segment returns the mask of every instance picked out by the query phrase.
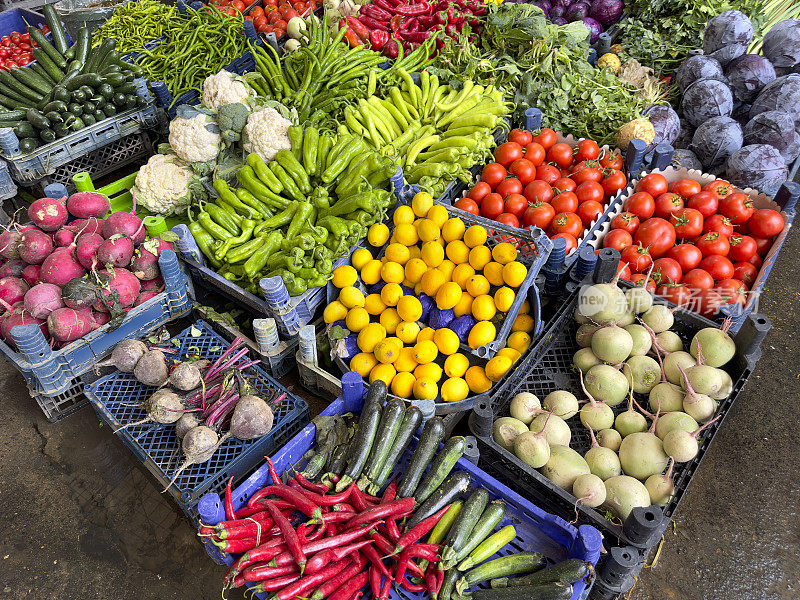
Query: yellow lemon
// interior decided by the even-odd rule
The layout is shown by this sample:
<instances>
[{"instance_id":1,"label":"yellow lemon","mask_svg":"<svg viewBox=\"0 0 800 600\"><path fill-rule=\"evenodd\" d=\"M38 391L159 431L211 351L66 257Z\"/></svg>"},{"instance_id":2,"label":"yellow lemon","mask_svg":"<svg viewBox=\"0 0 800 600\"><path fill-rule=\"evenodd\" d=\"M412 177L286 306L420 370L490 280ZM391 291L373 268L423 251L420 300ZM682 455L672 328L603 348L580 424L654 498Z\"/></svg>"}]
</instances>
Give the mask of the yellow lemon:
<instances>
[{"instance_id":1,"label":"yellow lemon","mask_svg":"<svg viewBox=\"0 0 800 600\"><path fill-rule=\"evenodd\" d=\"M369 250L365 248L357 248L354 252L351 258L352 266L356 269L360 271L373 257Z\"/></svg>"},{"instance_id":2,"label":"yellow lemon","mask_svg":"<svg viewBox=\"0 0 800 600\"><path fill-rule=\"evenodd\" d=\"M439 289L447 280L446 276L440 271L434 268L428 270L422 277L421 282L424 293L431 297L435 297Z\"/></svg>"},{"instance_id":3,"label":"yellow lemon","mask_svg":"<svg viewBox=\"0 0 800 600\"><path fill-rule=\"evenodd\" d=\"M410 247L409 248L409 254L411 259L417 258L421 258L421 249L418 245L414 245Z\"/></svg>"},{"instance_id":4,"label":"yellow lemon","mask_svg":"<svg viewBox=\"0 0 800 600\"><path fill-rule=\"evenodd\" d=\"M534 319L530 315L524 314L520 314L515 320L512 326L512 332L522 332L531 333L534 331L535 325Z\"/></svg>"},{"instance_id":5,"label":"yellow lemon","mask_svg":"<svg viewBox=\"0 0 800 600\"><path fill-rule=\"evenodd\" d=\"M502 264L506 264L517 259L517 250L513 245L507 242L501 242L492 248L492 256L493 260Z\"/></svg>"},{"instance_id":6,"label":"yellow lemon","mask_svg":"<svg viewBox=\"0 0 800 600\"><path fill-rule=\"evenodd\" d=\"M521 353L514 349L509 347L505 347L507 348L503 348L497 352L496 356L508 357L512 362L512 363L516 363L519 358L521 357Z\"/></svg>"},{"instance_id":7,"label":"yellow lemon","mask_svg":"<svg viewBox=\"0 0 800 600\"><path fill-rule=\"evenodd\" d=\"M470 265L477 271L482 270L487 264L491 262L491 249L484 245L474 247L470 250L468 260Z\"/></svg>"},{"instance_id":8,"label":"yellow lemon","mask_svg":"<svg viewBox=\"0 0 800 600\"><path fill-rule=\"evenodd\" d=\"M498 311L503 312L507 312L511 307L515 299L515 292L508 287L502 287L495 292L494 297L494 304Z\"/></svg>"},{"instance_id":9,"label":"yellow lemon","mask_svg":"<svg viewBox=\"0 0 800 600\"><path fill-rule=\"evenodd\" d=\"M446 256L457 265L468 263L470 250L462 240L455 240L448 243L446 247Z\"/></svg>"},{"instance_id":10,"label":"yellow lemon","mask_svg":"<svg viewBox=\"0 0 800 600\"><path fill-rule=\"evenodd\" d=\"M390 231L387 225L383 223L374 223L369 229L367 235L367 239L371 246L378 247L378 248L384 245L389 239L390 235Z\"/></svg>"},{"instance_id":11,"label":"yellow lemon","mask_svg":"<svg viewBox=\"0 0 800 600\"><path fill-rule=\"evenodd\" d=\"M447 281L450 281L452 277L452 273L456 265L452 261L445 259L435 268L442 272L445 276Z\"/></svg>"},{"instance_id":12,"label":"yellow lemon","mask_svg":"<svg viewBox=\"0 0 800 600\"><path fill-rule=\"evenodd\" d=\"M388 307L396 306L400 298L403 297L403 291L399 283L387 283L381 290L380 297L384 304Z\"/></svg>"},{"instance_id":13,"label":"yellow lemon","mask_svg":"<svg viewBox=\"0 0 800 600\"><path fill-rule=\"evenodd\" d=\"M392 364L386 363L384 364L379 364L374 367L370 373L368 382L373 383L378 380L383 381L388 387L397 373Z\"/></svg>"},{"instance_id":14,"label":"yellow lemon","mask_svg":"<svg viewBox=\"0 0 800 600\"><path fill-rule=\"evenodd\" d=\"M417 225L417 230L419 238L422 242L435 242L439 240L441 233L438 225L433 221L429 219L421 219Z\"/></svg>"},{"instance_id":15,"label":"yellow lemon","mask_svg":"<svg viewBox=\"0 0 800 600\"><path fill-rule=\"evenodd\" d=\"M416 282L410 281L407 277L401 284L402 287L409 288L411 291L414 287Z\"/></svg>"},{"instance_id":16,"label":"yellow lemon","mask_svg":"<svg viewBox=\"0 0 800 600\"><path fill-rule=\"evenodd\" d=\"M400 350L399 356L394 364L395 368L398 372L411 372L419 366L414 356L414 347L405 347Z\"/></svg>"},{"instance_id":17,"label":"yellow lemon","mask_svg":"<svg viewBox=\"0 0 800 600\"><path fill-rule=\"evenodd\" d=\"M404 245L396 242L388 245L385 252L385 256L388 261L395 262L404 265L406 264L410 257L409 249Z\"/></svg>"},{"instance_id":18,"label":"yellow lemon","mask_svg":"<svg viewBox=\"0 0 800 600\"><path fill-rule=\"evenodd\" d=\"M445 256L444 250L440 244L433 242L428 242L423 244L421 251L421 259L430 267L436 267L441 264Z\"/></svg>"},{"instance_id":19,"label":"yellow lemon","mask_svg":"<svg viewBox=\"0 0 800 600\"><path fill-rule=\"evenodd\" d=\"M503 264L496 262L490 262L483 268L483 273L487 280L493 285L498 286L502 286L505 282L503 278Z\"/></svg>"},{"instance_id":20,"label":"yellow lemon","mask_svg":"<svg viewBox=\"0 0 800 600\"><path fill-rule=\"evenodd\" d=\"M415 322L402 321L397 327L395 333L400 340L407 344L415 344L420 330L419 325Z\"/></svg>"},{"instance_id":21,"label":"yellow lemon","mask_svg":"<svg viewBox=\"0 0 800 600\"><path fill-rule=\"evenodd\" d=\"M374 367L379 363L372 353L362 352L352 357L350 364L350 369L359 373L362 377L366 378Z\"/></svg>"},{"instance_id":22,"label":"yellow lemon","mask_svg":"<svg viewBox=\"0 0 800 600\"><path fill-rule=\"evenodd\" d=\"M346 307L339 301L333 301L324 308L323 317L325 323L329 324L346 318L348 311Z\"/></svg>"},{"instance_id":23,"label":"yellow lemon","mask_svg":"<svg viewBox=\"0 0 800 600\"><path fill-rule=\"evenodd\" d=\"M415 355L415 360L420 364L432 363L438 356L438 349L434 341L418 341L414 347Z\"/></svg>"},{"instance_id":24,"label":"yellow lemon","mask_svg":"<svg viewBox=\"0 0 800 600\"><path fill-rule=\"evenodd\" d=\"M475 270L468 264L457 264L451 275L451 279L463 289L465 290L467 281L475 274Z\"/></svg>"},{"instance_id":25,"label":"yellow lemon","mask_svg":"<svg viewBox=\"0 0 800 600\"><path fill-rule=\"evenodd\" d=\"M488 294L490 290L490 282L485 276L477 274L469 278L466 283L466 290L473 298L477 298L479 296Z\"/></svg>"},{"instance_id":26,"label":"yellow lemon","mask_svg":"<svg viewBox=\"0 0 800 600\"><path fill-rule=\"evenodd\" d=\"M495 340L496 336L496 329L494 324L489 321L479 321L471 330L468 337L468 344L471 349L476 349L489 343Z\"/></svg>"},{"instance_id":27,"label":"yellow lemon","mask_svg":"<svg viewBox=\"0 0 800 600\"><path fill-rule=\"evenodd\" d=\"M444 363L444 371L447 376L452 378L455 377L463 377L470 365L467 357L460 353L456 353L449 356Z\"/></svg>"},{"instance_id":28,"label":"yellow lemon","mask_svg":"<svg viewBox=\"0 0 800 600\"><path fill-rule=\"evenodd\" d=\"M428 327L424 327L420 332L417 338L417 342L426 341L433 341L435 333L435 329Z\"/></svg>"},{"instance_id":29,"label":"yellow lemon","mask_svg":"<svg viewBox=\"0 0 800 600\"><path fill-rule=\"evenodd\" d=\"M452 377L445 380L441 387L441 396L443 401L448 402L455 402L463 400L469 395L469 387L464 379L457 377Z\"/></svg>"},{"instance_id":30,"label":"yellow lemon","mask_svg":"<svg viewBox=\"0 0 800 600\"><path fill-rule=\"evenodd\" d=\"M428 265L420 258L410 258L405 264L405 278L413 284L414 284L420 281L423 275L428 268Z\"/></svg>"},{"instance_id":31,"label":"yellow lemon","mask_svg":"<svg viewBox=\"0 0 800 600\"><path fill-rule=\"evenodd\" d=\"M394 262L387 262L382 265L380 273L381 275L381 279L387 283L401 283L405 278L404 269L401 264Z\"/></svg>"},{"instance_id":32,"label":"yellow lemon","mask_svg":"<svg viewBox=\"0 0 800 600\"><path fill-rule=\"evenodd\" d=\"M420 364L414 370L414 374L416 378L427 378L437 382L441 379L443 371L441 367L436 363Z\"/></svg>"},{"instance_id":33,"label":"yellow lemon","mask_svg":"<svg viewBox=\"0 0 800 600\"><path fill-rule=\"evenodd\" d=\"M447 220L442 226L442 235L447 242L452 242L456 240L461 240L465 232L465 225L461 218L457 217Z\"/></svg>"},{"instance_id":34,"label":"yellow lemon","mask_svg":"<svg viewBox=\"0 0 800 600\"><path fill-rule=\"evenodd\" d=\"M358 277L358 273L354 267L349 265L342 265L333 270L331 280L334 286L341 288L352 286L356 283Z\"/></svg>"},{"instance_id":35,"label":"yellow lemon","mask_svg":"<svg viewBox=\"0 0 800 600\"><path fill-rule=\"evenodd\" d=\"M483 226L477 225L472 225L464 232L463 239L467 246L473 248L485 245L488 237L487 231Z\"/></svg>"},{"instance_id":36,"label":"yellow lemon","mask_svg":"<svg viewBox=\"0 0 800 600\"><path fill-rule=\"evenodd\" d=\"M394 308L388 308L379 316L380 323L389 335L394 335L397 327L402 320Z\"/></svg>"},{"instance_id":37,"label":"yellow lemon","mask_svg":"<svg viewBox=\"0 0 800 600\"><path fill-rule=\"evenodd\" d=\"M527 269L521 262L513 261L504 265L502 269L502 277L504 282L508 285L514 287L519 287L524 281L527 274Z\"/></svg>"},{"instance_id":38,"label":"yellow lemon","mask_svg":"<svg viewBox=\"0 0 800 600\"><path fill-rule=\"evenodd\" d=\"M364 352L372 353L377 345L386 337L386 330L384 326L379 323L371 323L358 333L357 340L357 344L360 350Z\"/></svg>"},{"instance_id":39,"label":"yellow lemon","mask_svg":"<svg viewBox=\"0 0 800 600\"><path fill-rule=\"evenodd\" d=\"M512 365L512 360L506 356L500 356L498 355L489 360L485 368L486 377L493 382L498 382L508 371Z\"/></svg>"},{"instance_id":40,"label":"yellow lemon","mask_svg":"<svg viewBox=\"0 0 800 600\"><path fill-rule=\"evenodd\" d=\"M348 286L341 289L338 300L348 309L356 307L364 307L365 303L365 298L362 292L358 289L352 286Z\"/></svg>"},{"instance_id":41,"label":"yellow lemon","mask_svg":"<svg viewBox=\"0 0 800 600\"><path fill-rule=\"evenodd\" d=\"M415 381L413 388L413 394L416 399L435 399L438 395L438 387L436 382L428 378L420 378Z\"/></svg>"},{"instance_id":42,"label":"yellow lemon","mask_svg":"<svg viewBox=\"0 0 800 600\"><path fill-rule=\"evenodd\" d=\"M472 313L473 298L467 293L463 293L458 303L453 309L455 316L458 317Z\"/></svg>"},{"instance_id":43,"label":"yellow lemon","mask_svg":"<svg viewBox=\"0 0 800 600\"><path fill-rule=\"evenodd\" d=\"M440 227L441 227L448 221L449 215L445 207L439 204L434 204L428 212L426 216L429 219L433 221Z\"/></svg>"},{"instance_id":44,"label":"yellow lemon","mask_svg":"<svg viewBox=\"0 0 800 600\"><path fill-rule=\"evenodd\" d=\"M437 329L434 335L434 341L440 353L449 356L458 352L460 343L458 336L454 331L448 328Z\"/></svg>"},{"instance_id":45,"label":"yellow lemon","mask_svg":"<svg viewBox=\"0 0 800 600\"><path fill-rule=\"evenodd\" d=\"M394 363L399 356L402 347L400 344L396 343L389 338L386 338L377 345L374 351L375 358L381 363L388 364Z\"/></svg>"},{"instance_id":46,"label":"yellow lemon","mask_svg":"<svg viewBox=\"0 0 800 600\"><path fill-rule=\"evenodd\" d=\"M349 330L357 333L364 329L370 323L370 315L364 308L356 307L351 309L347 314L346 321L346 325Z\"/></svg>"},{"instance_id":47,"label":"yellow lemon","mask_svg":"<svg viewBox=\"0 0 800 600\"><path fill-rule=\"evenodd\" d=\"M416 378L409 372L398 372L392 380L390 388L392 393L397 396L403 398L410 398L413 392L413 388Z\"/></svg>"},{"instance_id":48,"label":"yellow lemon","mask_svg":"<svg viewBox=\"0 0 800 600\"><path fill-rule=\"evenodd\" d=\"M382 263L378 260L372 259L363 266L361 270L361 278L364 283L368 285L372 285L380 281L381 275Z\"/></svg>"},{"instance_id":49,"label":"yellow lemon","mask_svg":"<svg viewBox=\"0 0 800 600\"><path fill-rule=\"evenodd\" d=\"M469 368L466 372L464 378L470 389L473 393L482 393L488 391L492 386L492 381L487 377L483 367L475 365Z\"/></svg>"},{"instance_id":50,"label":"yellow lemon","mask_svg":"<svg viewBox=\"0 0 800 600\"><path fill-rule=\"evenodd\" d=\"M414 213L417 217L425 217L433 205L433 198L428 192L418 192L412 200L411 206Z\"/></svg>"},{"instance_id":51,"label":"yellow lemon","mask_svg":"<svg viewBox=\"0 0 800 600\"><path fill-rule=\"evenodd\" d=\"M365 307L364 307L369 314L375 316L380 315L386 308L386 306L381 298L380 294L369 294L365 300Z\"/></svg>"},{"instance_id":52,"label":"yellow lemon","mask_svg":"<svg viewBox=\"0 0 800 600\"><path fill-rule=\"evenodd\" d=\"M438 308L442 310L451 309L455 307L460 299L462 294L462 290L458 284L454 282L446 282L438 289L436 296L436 303Z\"/></svg>"},{"instance_id":53,"label":"yellow lemon","mask_svg":"<svg viewBox=\"0 0 800 600\"><path fill-rule=\"evenodd\" d=\"M530 304L528 300L525 300L521 306L520 310L520 314L528 314L530 311Z\"/></svg>"},{"instance_id":54,"label":"yellow lemon","mask_svg":"<svg viewBox=\"0 0 800 600\"><path fill-rule=\"evenodd\" d=\"M418 295L422 293L423 293L422 285L421 281L417 282L414 286L414 294Z\"/></svg>"},{"instance_id":55,"label":"yellow lemon","mask_svg":"<svg viewBox=\"0 0 800 600\"><path fill-rule=\"evenodd\" d=\"M394 242L399 243L408 247L412 246L417 243L419 238L415 227L410 223L403 223L396 226L393 236Z\"/></svg>"},{"instance_id":56,"label":"yellow lemon","mask_svg":"<svg viewBox=\"0 0 800 600\"><path fill-rule=\"evenodd\" d=\"M471 309L473 317L478 321L490 321L496 315L496 309L493 298L488 294L484 294L474 298Z\"/></svg>"},{"instance_id":57,"label":"yellow lemon","mask_svg":"<svg viewBox=\"0 0 800 600\"><path fill-rule=\"evenodd\" d=\"M529 334L523 331L515 331L510 334L507 340L507 346L514 349L520 353L524 353L529 347L531 342L531 338Z\"/></svg>"},{"instance_id":58,"label":"yellow lemon","mask_svg":"<svg viewBox=\"0 0 800 600\"><path fill-rule=\"evenodd\" d=\"M400 298L397 304L397 311L399 315L404 321L411 322L417 321L422 317L423 310L421 302L415 296L407 295Z\"/></svg>"},{"instance_id":59,"label":"yellow lemon","mask_svg":"<svg viewBox=\"0 0 800 600\"><path fill-rule=\"evenodd\" d=\"M395 211L393 217L393 223L397 226L404 224L410 224L414 222L415 216L411 206L398 206Z\"/></svg>"}]
</instances>

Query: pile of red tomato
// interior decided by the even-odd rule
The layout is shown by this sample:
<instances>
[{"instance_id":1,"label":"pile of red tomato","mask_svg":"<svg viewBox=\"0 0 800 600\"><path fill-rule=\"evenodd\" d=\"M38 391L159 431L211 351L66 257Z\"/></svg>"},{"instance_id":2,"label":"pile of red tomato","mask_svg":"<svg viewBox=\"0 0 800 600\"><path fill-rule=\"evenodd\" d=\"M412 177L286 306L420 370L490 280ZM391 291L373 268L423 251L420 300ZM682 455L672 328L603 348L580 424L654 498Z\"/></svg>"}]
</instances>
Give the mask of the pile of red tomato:
<instances>
[{"instance_id":1,"label":"pile of red tomato","mask_svg":"<svg viewBox=\"0 0 800 600\"><path fill-rule=\"evenodd\" d=\"M567 242L567 254L575 249L579 240L595 220L602 215L608 203L628 182L622 170L624 160L618 151L602 153L597 143L591 140L581 140L575 148L557 140L557 135L553 130L544 128L535 135L528 131L517 129L511 131L507 142L498 146L494 154L495 162L485 165L480 180L469 192L467 196L454 202L457 208L515 227L538 227L545 231L551 239L564 238Z\"/></svg>"},{"instance_id":2,"label":"pile of red tomato","mask_svg":"<svg viewBox=\"0 0 800 600\"><path fill-rule=\"evenodd\" d=\"M681 179L669 184L662 174L649 174L637 183L634 193L624 200L621 213L611 218L609 231L602 240L603 246L621 251L620 276L680 305L686 305L706 316L713 316L722 304L737 303L744 306L748 292L774 239L784 228L784 217L776 210L755 208L749 196L723 180L715 180L704 186L692 179Z\"/></svg>"},{"instance_id":3,"label":"pile of red tomato","mask_svg":"<svg viewBox=\"0 0 800 600\"><path fill-rule=\"evenodd\" d=\"M297 16L306 16L316 9L318 3L314 0L262 0L262 6L255 6L250 9L244 19L252 22L257 32L263 34L274 33L277 38L281 38L286 32L287 25L290 19ZM257 0L213 0L213 4L221 8L226 14L234 15L245 10L254 4Z\"/></svg>"},{"instance_id":4,"label":"pile of red tomato","mask_svg":"<svg viewBox=\"0 0 800 600\"><path fill-rule=\"evenodd\" d=\"M7 71L11 69L18 68L29 64L35 60L32 55L31 50L37 46L36 42L30 38L26 27L26 33L22 33L15 31L10 34L0 37L0 69ZM49 33L49 29L46 25L41 28L42 33L46 34Z\"/></svg>"}]
</instances>

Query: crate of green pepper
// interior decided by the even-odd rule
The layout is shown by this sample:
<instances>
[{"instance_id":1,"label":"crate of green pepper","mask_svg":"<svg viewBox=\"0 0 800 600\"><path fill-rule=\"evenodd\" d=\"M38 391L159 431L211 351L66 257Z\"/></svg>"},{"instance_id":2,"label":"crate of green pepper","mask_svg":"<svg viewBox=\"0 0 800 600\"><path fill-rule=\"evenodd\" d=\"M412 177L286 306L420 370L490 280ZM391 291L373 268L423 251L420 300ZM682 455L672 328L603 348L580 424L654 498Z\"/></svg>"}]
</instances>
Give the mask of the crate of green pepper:
<instances>
[{"instance_id":1,"label":"crate of green pepper","mask_svg":"<svg viewBox=\"0 0 800 600\"><path fill-rule=\"evenodd\" d=\"M324 300L324 287L332 270L346 261L372 224L390 218L404 183L402 172L393 162L367 146L362 138L351 135L333 136L311 128L291 127L288 132L293 148L279 150L269 165L253 152L236 175L237 188L218 178L213 185L217 197L215 203L206 203L188 226L177 226L178 246L196 282L214 289L259 315L275 318L280 332L286 336L296 335L301 326L311 321Z\"/></svg>"}]
</instances>

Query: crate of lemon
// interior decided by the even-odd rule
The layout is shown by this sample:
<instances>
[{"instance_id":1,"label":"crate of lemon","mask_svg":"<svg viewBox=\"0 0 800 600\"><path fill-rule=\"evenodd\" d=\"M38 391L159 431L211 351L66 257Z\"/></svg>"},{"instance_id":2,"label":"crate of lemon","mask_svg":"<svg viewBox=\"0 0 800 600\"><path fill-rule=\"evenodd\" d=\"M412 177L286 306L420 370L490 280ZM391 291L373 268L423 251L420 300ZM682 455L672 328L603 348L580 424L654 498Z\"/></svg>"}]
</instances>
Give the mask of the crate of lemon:
<instances>
[{"instance_id":1,"label":"crate of lemon","mask_svg":"<svg viewBox=\"0 0 800 600\"><path fill-rule=\"evenodd\" d=\"M469 409L476 398L492 389L524 354L540 326L538 291L534 282L553 245L544 233L516 231L498 223L486 228L468 215L458 214L450 207L434 203L429 193L417 193L409 206L399 206L394 214L392 231L384 224L375 224L368 232L369 245L380 250L361 248L352 253L351 264L337 268L328 287L328 303L324 311L334 359L343 371L356 371L369 383L381 378L393 395L406 399L434 399L438 415Z\"/></svg>"}]
</instances>

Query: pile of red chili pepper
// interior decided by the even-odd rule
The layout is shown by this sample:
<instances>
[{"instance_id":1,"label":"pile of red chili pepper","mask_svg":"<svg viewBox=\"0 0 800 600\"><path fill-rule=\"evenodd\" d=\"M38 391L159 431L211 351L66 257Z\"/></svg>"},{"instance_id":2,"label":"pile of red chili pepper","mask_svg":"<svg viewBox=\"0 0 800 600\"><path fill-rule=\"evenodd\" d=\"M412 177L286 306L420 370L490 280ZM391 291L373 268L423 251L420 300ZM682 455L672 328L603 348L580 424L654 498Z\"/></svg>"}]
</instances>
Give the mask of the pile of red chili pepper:
<instances>
[{"instance_id":1,"label":"pile of red chili pepper","mask_svg":"<svg viewBox=\"0 0 800 600\"><path fill-rule=\"evenodd\" d=\"M347 37L351 47L369 43L374 50L379 51L389 58L397 58L401 45L404 52L409 52L423 43L432 35L439 33L437 40L437 48L443 48L445 36L456 38L468 25L473 36L470 41L478 43L481 26L480 17L487 15L487 9L476 0L442 0L436 3L432 3L425 0L374 0L369 4L361 6L358 17L348 17L340 21L340 27L348 26L349 31Z\"/></svg>"},{"instance_id":2,"label":"pile of red chili pepper","mask_svg":"<svg viewBox=\"0 0 800 600\"><path fill-rule=\"evenodd\" d=\"M366 494L354 482L339 493L331 493L327 485L309 481L299 472L284 485L271 462L267 458L273 483L254 494L243 508L234 512L229 481L225 499L226 521L212 527L202 525L199 535L210 537L223 553L242 553L226 574L226 587L241 587L247 583L255 584L255 592L274 592L277 600L287 600L297 597L337 600L357 599L363 586L369 583L375 598L387 599L393 582L411 592L438 592L445 574L434 567L440 560L440 545L419 543L420 539L432 530L448 509L450 504L401 534L397 521L412 514L415 503L414 497L396 499L397 480L393 480L380 498ZM428 561L426 570L421 569L414 559ZM408 575L414 576L425 584L410 583ZM388 557L393 559L391 570L383 560Z\"/></svg>"}]
</instances>

